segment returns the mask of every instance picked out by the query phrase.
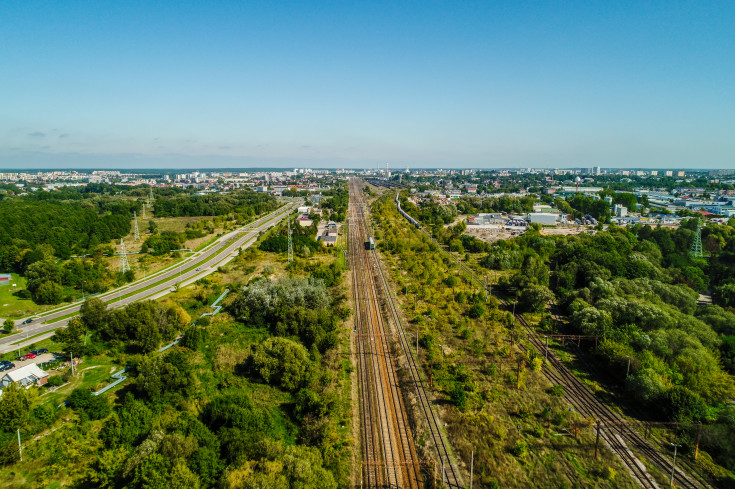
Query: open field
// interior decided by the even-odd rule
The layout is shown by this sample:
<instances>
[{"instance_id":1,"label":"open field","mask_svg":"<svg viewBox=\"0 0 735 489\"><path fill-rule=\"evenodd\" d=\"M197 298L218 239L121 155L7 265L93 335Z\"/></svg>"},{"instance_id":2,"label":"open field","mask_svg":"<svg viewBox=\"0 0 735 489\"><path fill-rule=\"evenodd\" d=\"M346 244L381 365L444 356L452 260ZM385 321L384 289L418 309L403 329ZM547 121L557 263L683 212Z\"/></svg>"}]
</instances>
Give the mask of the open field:
<instances>
[{"instance_id":1,"label":"open field","mask_svg":"<svg viewBox=\"0 0 735 489\"><path fill-rule=\"evenodd\" d=\"M38 305L29 299L22 299L15 295L15 292L25 289L26 279L16 274L12 274L11 285L6 286L0 286L0 318L17 318L40 312L57 307L48 305ZM17 287L11 286L16 283Z\"/></svg>"}]
</instances>

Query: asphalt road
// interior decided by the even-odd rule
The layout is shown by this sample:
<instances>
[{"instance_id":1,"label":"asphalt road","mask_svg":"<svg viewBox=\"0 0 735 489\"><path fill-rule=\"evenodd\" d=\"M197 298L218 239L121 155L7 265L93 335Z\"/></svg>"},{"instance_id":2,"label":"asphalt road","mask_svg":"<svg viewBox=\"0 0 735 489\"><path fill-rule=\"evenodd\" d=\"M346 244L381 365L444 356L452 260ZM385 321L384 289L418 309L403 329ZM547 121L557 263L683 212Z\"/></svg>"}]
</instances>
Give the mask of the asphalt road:
<instances>
[{"instance_id":1,"label":"asphalt road","mask_svg":"<svg viewBox=\"0 0 735 489\"><path fill-rule=\"evenodd\" d=\"M154 296L160 296L173 290L177 285L195 277L199 278L215 272L219 265L226 261L242 247L247 247L263 231L273 226L285 218L287 214L298 206L298 202L291 202L278 210L244 227L220 237L215 244L183 261L180 265L163 273L115 290L101 297L108 305L108 309L124 306L130 303ZM20 319L16 323L21 333L0 339L0 345L17 342L25 338L53 330L66 325L72 317L61 318L77 312L82 308L80 303L43 316L27 325L20 324L27 318ZM128 295L139 290L139 293ZM192 267L196 268L184 271Z\"/></svg>"}]
</instances>

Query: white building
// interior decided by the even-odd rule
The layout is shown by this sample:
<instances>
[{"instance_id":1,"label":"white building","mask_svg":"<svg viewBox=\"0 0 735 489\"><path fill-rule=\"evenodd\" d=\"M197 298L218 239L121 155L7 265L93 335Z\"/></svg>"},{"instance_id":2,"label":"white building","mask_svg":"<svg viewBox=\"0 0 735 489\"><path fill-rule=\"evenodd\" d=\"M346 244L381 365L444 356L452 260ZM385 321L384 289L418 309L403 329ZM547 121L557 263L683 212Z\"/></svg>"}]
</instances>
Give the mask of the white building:
<instances>
[{"instance_id":1,"label":"white building","mask_svg":"<svg viewBox=\"0 0 735 489\"><path fill-rule=\"evenodd\" d=\"M7 373L0 381L0 388L4 388L12 383L18 383L22 386L30 385L34 383L40 386L45 384L49 375L49 374L41 369L34 363L22 367Z\"/></svg>"},{"instance_id":2,"label":"white building","mask_svg":"<svg viewBox=\"0 0 735 489\"><path fill-rule=\"evenodd\" d=\"M528 219L530 223L539 223L543 225L556 225L560 219L559 214L551 213L528 213Z\"/></svg>"}]
</instances>

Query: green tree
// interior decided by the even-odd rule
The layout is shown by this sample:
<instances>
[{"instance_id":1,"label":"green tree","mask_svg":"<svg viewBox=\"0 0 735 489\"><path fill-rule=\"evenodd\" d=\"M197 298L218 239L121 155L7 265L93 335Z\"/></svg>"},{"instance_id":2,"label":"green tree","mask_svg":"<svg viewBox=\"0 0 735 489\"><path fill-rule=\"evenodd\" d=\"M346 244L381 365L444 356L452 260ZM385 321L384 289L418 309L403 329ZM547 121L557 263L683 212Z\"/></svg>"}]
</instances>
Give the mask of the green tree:
<instances>
[{"instance_id":1,"label":"green tree","mask_svg":"<svg viewBox=\"0 0 735 489\"><path fill-rule=\"evenodd\" d=\"M306 383L309 371L309 356L305 347L289 339L277 337L270 337L256 347L251 357L252 364L255 370L266 383L278 386L285 390L295 392Z\"/></svg>"},{"instance_id":2,"label":"green tree","mask_svg":"<svg viewBox=\"0 0 735 489\"><path fill-rule=\"evenodd\" d=\"M57 304L61 302L63 297L63 289L61 285L55 282L47 281L41 284L36 291L33 297L35 302L39 304Z\"/></svg>"},{"instance_id":3,"label":"green tree","mask_svg":"<svg viewBox=\"0 0 735 489\"><path fill-rule=\"evenodd\" d=\"M24 389L18 387L14 382L3 389L2 397L0 395L0 430L9 431L14 431L19 428L23 428L29 422L31 403L28 392Z\"/></svg>"},{"instance_id":4,"label":"green tree","mask_svg":"<svg viewBox=\"0 0 735 489\"><path fill-rule=\"evenodd\" d=\"M90 297L85 300L80 309L80 312L82 321L87 328L92 331L99 331L107 321L107 305L101 300L95 297Z\"/></svg>"},{"instance_id":5,"label":"green tree","mask_svg":"<svg viewBox=\"0 0 735 489\"><path fill-rule=\"evenodd\" d=\"M6 319L3 324L3 331L7 334L11 333L14 329L15 325L14 321L11 319Z\"/></svg>"}]
</instances>

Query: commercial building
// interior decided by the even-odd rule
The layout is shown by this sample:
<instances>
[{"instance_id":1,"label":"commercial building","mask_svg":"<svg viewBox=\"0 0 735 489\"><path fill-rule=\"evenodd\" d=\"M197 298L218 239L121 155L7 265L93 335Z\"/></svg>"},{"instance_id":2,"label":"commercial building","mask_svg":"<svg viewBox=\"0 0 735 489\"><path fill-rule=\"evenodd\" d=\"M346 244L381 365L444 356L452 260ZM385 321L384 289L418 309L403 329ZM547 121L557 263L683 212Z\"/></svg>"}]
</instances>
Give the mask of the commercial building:
<instances>
[{"instance_id":1,"label":"commercial building","mask_svg":"<svg viewBox=\"0 0 735 489\"><path fill-rule=\"evenodd\" d=\"M539 223L543 225L556 225L560 219L560 215L553 213L528 213L528 221L531 223Z\"/></svg>"}]
</instances>

